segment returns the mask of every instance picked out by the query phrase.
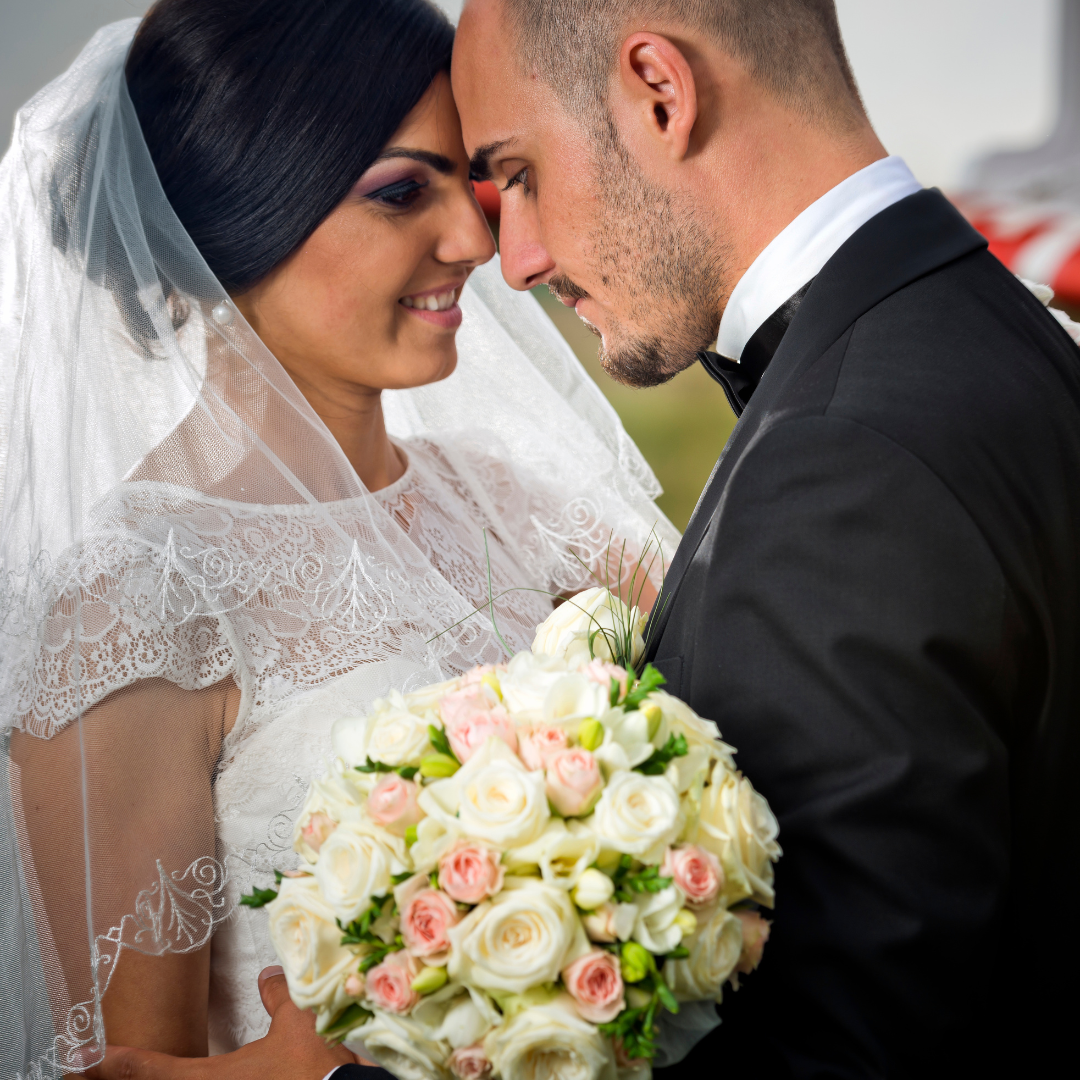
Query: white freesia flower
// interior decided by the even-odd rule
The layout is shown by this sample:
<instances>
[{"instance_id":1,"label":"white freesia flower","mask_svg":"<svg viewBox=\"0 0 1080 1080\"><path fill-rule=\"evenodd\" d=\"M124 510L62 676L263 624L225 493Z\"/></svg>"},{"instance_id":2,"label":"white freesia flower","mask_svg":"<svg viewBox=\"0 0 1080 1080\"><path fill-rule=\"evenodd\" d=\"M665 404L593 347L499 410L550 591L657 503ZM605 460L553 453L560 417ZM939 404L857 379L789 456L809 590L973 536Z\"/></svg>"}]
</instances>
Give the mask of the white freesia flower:
<instances>
[{"instance_id":1,"label":"white freesia flower","mask_svg":"<svg viewBox=\"0 0 1080 1080\"><path fill-rule=\"evenodd\" d=\"M599 719L611 709L609 689L577 672L571 672L562 676L551 685L544 699L543 716L545 722L565 727L576 727L578 722L585 719Z\"/></svg>"},{"instance_id":2,"label":"white freesia flower","mask_svg":"<svg viewBox=\"0 0 1080 1080\"><path fill-rule=\"evenodd\" d=\"M706 752L710 759L722 761L729 769L734 769L733 748L723 741L716 724L702 718L687 703L659 689L650 694L642 706L647 710L651 705L660 708L666 733L683 734L690 748L700 748Z\"/></svg>"},{"instance_id":3,"label":"white freesia flower","mask_svg":"<svg viewBox=\"0 0 1080 1080\"><path fill-rule=\"evenodd\" d=\"M366 910L374 896L385 895L391 890L391 876L408 869L403 841L377 826L362 820L341 824L322 846L313 872L327 904L344 924L350 923Z\"/></svg>"},{"instance_id":4,"label":"white freesia flower","mask_svg":"<svg viewBox=\"0 0 1080 1080\"><path fill-rule=\"evenodd\" d=\"M714 767L710 784L702 794L697 842L719 858L726 879L721 899L726 907L748 897L770 908L774 901L774 862L782 855L778 840L779 826L766 800L755 790L748 779L730 770L721 762Z\"/></svg>"},{"instance_id":5,"label":"white freesia flower","mask_svg":"<svg viewBox=\"0 0 1080 1080\"><path fill-rule=\"evenodd\" d=\"M655 894L642 894L635 902L637 913L634 926L633 938L651 953L666 954L678 946L684 935L676 920L685 900L674 884Z\"/></svg>"},{"instance_id":6,"label":"white freesia flower","mask_svg":"<svg viewBox=\"0 0 1080 1080\"><path fill-rule=\"evenodd\" d=\"M532 1006L490 1033L485 1040L484 1048L501 1080L616 1080L616 1066L610 1041L599 1034L595 1026L580 1018L567 994L549 1003Z\"/></svg>"},{"instance_id":7,"label":"white freesia flower","mask_svg":"<svg viewBox=\"0 0 1080 1080\"><path fill-rule=\"evenodd\" d=\"M687 754L673 758L666 768L664 774L680 796L698 784L703 784L709 773L709 755L705 748L698 746L691 746Z\"/></svg>"},{"instance_id":8,"label":"white freesia flower","mask_svg":"<svg viewBox=\"0 0 1080 1080\"><path fill-rule=\"evenodd\" d=\"M429 752L428 719L411 711L400 693L394 690L387 698L376 701L372 712L366 716L341 718L334 722L331 731L332 743L337 754L350 766L362 765L369 759L396 768L404 766L418 766L424 753Z\"/></svg>"},{"instance_id":9,"label":"white freesia flower","mask_svg":"<svg viewBox=\"0 0 1080 1080\"><path fill-rule=\"evenodd\" d=\"M452 946L447 970L451 980L488 990L522 993L540 984L556 982L563 967L587 952L590 947L566 890L549 886L535 879L507 877L503 890L491 900L480 905L447 933Z\"/></svg>"},{"instance_id":10,"label":"white freesia flower","mask_svg":"<svg viewBox=\"0 0 1080 1080\"><path fill-rule=\"evenodd\" d=\"M609 901L614 893L614 884L611 878L598 869L590 868L583 872L572 892L572 897L577 907L585 911L593 911Z\"/></svg>"},{"instance_id":11,"label":"white freesia flower","mask_svg":"<svg viewBox=\"0 0 1080 1080\"><path fill-rule=\"evenodd\" d=\"M657 736L663 734L661 729L652 730L654 726L648 714L640 710L624 711L621 707L607 711L599 718L604 727L604 739L602 745L593 754L603 764L609 773L632 769L648 759L657 747L659 741Z\"/></svg>"},{"instance_id":12,"label":"white freesia flower","mask_svg":"<svg viewBox=\"0 0 1080 1080\"><path fill-rule=\"evenodd\" d=\"M577 594L559 606L537 629L532 648L534 652L565 659L572 668L589 662L594 657L605 660L615 660L613 648L616 640L621 641L629 631L632 641L630 663L636 667L645 649L642 635L649 615L636 608L630 608L605 588L596 587Z\"/></svg>"},{"instance_id":13,"label":"white freesia flower","mask_svg":"<svg viewBox=\"0 0 1080 1080\"><path fill-rule=\"evenodd\" d=\"M649 777L637 772L616 772L602 794L593 816L586 821L600 837L605 848L636 856L646 862L658 862L665 846L675 840L681 829L681 810L679 797L669 781L663 777Z\"/></svg>"},{"instance_id":14,"label":"white freesia flower","mask_svg":"<svg viewBox=\"0 0 1080 1080\"><path fill-rule=\"evenodd\" d=\"M373 1057L399 1080L446 1080L447 1074L445 1066L450 1050L448 1044L431 1039L425 1026L407 1017L394 1015L376 1010L374 1016L367 1022L350 1033L346 1041L347 1045L354 1046L361 1055Z\"/></svg>"},{"instance_id":15,"label":"white freesia flower","mask_svg":"<svg viewBox=\"0 0 1080 1080\"><path fill-rule=\"evenodd\" d=\"M743 948L742 922L723 907L718 907L707 921L692 935L685 939L684 944L691 954L687 959L676 961L668 960L663 967L664 978L678 1000L684 1001L720 999L723 986L734 970Z\"/></svg>"},{"instance_id":16,"label":"white freesia flower","mask_svg":"<svg viewBox=\"0 0 1080 1080\"><path fill-rule=\"evenodd\" d=\"M476 991L462 992L462 987L451 984L442 990L423 999L412 1011L411 1017L424 1027L428 1038L438 1042L444 1042L454 1049L470 1046L480 1041L502 1019L496 1010Z\"/></svg>"},{"instance_id":17,"label":"white freesia flower","mask_svg":"<svg viewBox=\"0 0 1080 1080\"><path fill-rule=\"evenodd\" d=\"M545 883L563 889L572 889L601 852L600 838L581 821L554 819L548 821L542 834L531 843L516 847L506 853L504 864L512 871L538 866Z\"/></svg>"},{"instance_id":18,"label":"white freesia flower","mask_svg":"<svg viewBox=\"0 0 1080 1080\"><path fill-rule=\"evenodd\" d=\"M490 738L455 775L425 787L418 800L425 813L440 820L446 828L503 848L528 843L540 835L550 816L542 772L527 770L515 753L499 739Z\"/></svg>"},{"instance_id":19,"label":"white freesia flower","mask_svg":"<svg viewBox=\"0 0 1080 1080\"><path fill-rule=\"evenodd\" d=\"M292 999L300 1009L315 1009L323 1020L328 1019L352 1002L343 989L347 976L358 968L357 955L341 945L341 932L335 921L334 912L322 898L318 883L310 876L283 879L277 898L267 905L269 934L284 971Z\"/></svg>"},{"instance_id":20,"label":"white freesia flower","mask_svg":"<svg viewBox=\"0 0 1080 1080\"><path fill-rule=\"evenodd\" d=\"M509 663L507 669L499 678L504 704L519 724L541 722L545 699L552 686L569 671L566 661L558 657L537 655L529 652L523 652L517 654Z\"/></svg>"}]
</instances>

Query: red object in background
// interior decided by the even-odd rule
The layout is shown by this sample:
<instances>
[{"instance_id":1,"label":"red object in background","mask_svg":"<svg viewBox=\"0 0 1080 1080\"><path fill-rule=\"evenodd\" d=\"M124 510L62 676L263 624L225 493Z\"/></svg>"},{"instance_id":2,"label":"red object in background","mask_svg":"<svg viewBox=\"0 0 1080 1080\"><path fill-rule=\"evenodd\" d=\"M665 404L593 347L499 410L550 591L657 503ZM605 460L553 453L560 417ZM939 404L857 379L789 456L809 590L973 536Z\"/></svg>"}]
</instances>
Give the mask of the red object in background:
<instances>
[{"instance_id":1,"label":"red object in background","mask_svg":"<svg viewBox=\"0 0 1080 1080\"><path fill-rule=\"evenodd\" d=\"M1080 305L1080 209L1066 204L1033 203L996 196L969 193L953 198L954 202L975 228L990 240L990 250L1013 272L1026 279L1051 286L1060 300Z\"/></svg>"},{"instance_id":2,"label":"red object in background","mask_svg":"<svg viewBox=\"0 0 1080 1080\"><path fill-rule=\"evenodd\" d=\"M495 184L490 181L473 181L473 187L476 198L488 219L496 223L499 219L501 202L499 191Z\"/></svg>"}]
</instances>

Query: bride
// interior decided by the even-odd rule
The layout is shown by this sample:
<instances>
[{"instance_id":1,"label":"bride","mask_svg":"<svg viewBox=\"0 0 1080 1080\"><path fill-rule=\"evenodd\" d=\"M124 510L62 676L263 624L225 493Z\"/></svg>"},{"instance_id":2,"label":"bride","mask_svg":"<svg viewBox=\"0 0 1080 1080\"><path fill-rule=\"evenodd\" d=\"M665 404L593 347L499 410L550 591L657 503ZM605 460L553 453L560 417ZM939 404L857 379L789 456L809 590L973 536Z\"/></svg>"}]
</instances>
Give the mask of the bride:
<instances>
[{"instance_id":1,"label":"bride","mask_svg":"<svg viewBox=\"0 0 1080 1080\"><path fill-rule=\"evenodd\" d=\"M106 1042L188 1057L229 1052L266 1034L256 976L273 958L263 913L238 905L241 896L293 866L292 819L309 779L326 764L331 719L394 689L428 683L526 646L557 595L587 586L590 572L620 576L656 532L670 554L678 537L655 508L656 482L612 412L531 298L510 293L498 275L492 238L474 198L447 75L453 28L427 0L161 0L146 17L103 28L67 72L24 106L0 173L0 682L7 765L0 773L0 1073L36 1079L86 1071L101 1060Z\"/></svg>"}]
</instances>

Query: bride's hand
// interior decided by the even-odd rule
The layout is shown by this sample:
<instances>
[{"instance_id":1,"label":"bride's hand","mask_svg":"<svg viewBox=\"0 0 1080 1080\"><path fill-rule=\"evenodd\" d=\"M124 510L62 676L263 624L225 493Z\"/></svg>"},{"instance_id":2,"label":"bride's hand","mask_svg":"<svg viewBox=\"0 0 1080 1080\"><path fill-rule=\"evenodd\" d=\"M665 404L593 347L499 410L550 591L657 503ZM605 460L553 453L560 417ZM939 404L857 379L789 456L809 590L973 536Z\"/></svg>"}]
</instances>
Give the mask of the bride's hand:
<instances>
[{"instance_id":1,"label":"bride's hand","mask_svg":"<svg viewBox=\"0 0 1080 1080\"><path fill-rule=\"evenodd\" d=\"M248 1080L322 1080L332 1069L348 1063L372 1064L357 1057L342 1046L330 1046L315 1031L315 1018L311 1012L299 1010L290 999L285 979L280 968L267 968L260 975L259 986L263 1004L271 1018L270 1030L266 1036L231 1053L203 1058L180 1058L156 1052L108 1045L104 1061L84 1074L93 1080Z\"/></svg>"}]
</instances>

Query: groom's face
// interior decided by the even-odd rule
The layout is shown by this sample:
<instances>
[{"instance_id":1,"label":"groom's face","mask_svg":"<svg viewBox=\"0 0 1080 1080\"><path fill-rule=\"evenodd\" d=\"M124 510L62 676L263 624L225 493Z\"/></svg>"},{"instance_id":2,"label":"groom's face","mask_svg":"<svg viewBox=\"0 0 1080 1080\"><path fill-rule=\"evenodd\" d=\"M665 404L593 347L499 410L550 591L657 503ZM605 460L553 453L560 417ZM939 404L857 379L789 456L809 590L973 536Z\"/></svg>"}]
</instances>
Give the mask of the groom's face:
<instances>
[{"instance_id":1,"label":"groom's face","mask_svg":"<svg viewBox=\"0 0 1080 1080\"><path fill-rule=\"evenodd\" d=\"M656 385L687 367L716 339L721 274L707 234L679 196L648 180L625 148L613 122L601 111L591 120L571 116L550 85L520 69L511 32L502 24L500 0L470 0L461 20L454 51L453 82L466 148L479 175L492 179L501 191L500 248L503 273L510 285L523 290L544 283L603 339L599 357L611 376L635 386Z\"/></svg>"}]
</instances>

